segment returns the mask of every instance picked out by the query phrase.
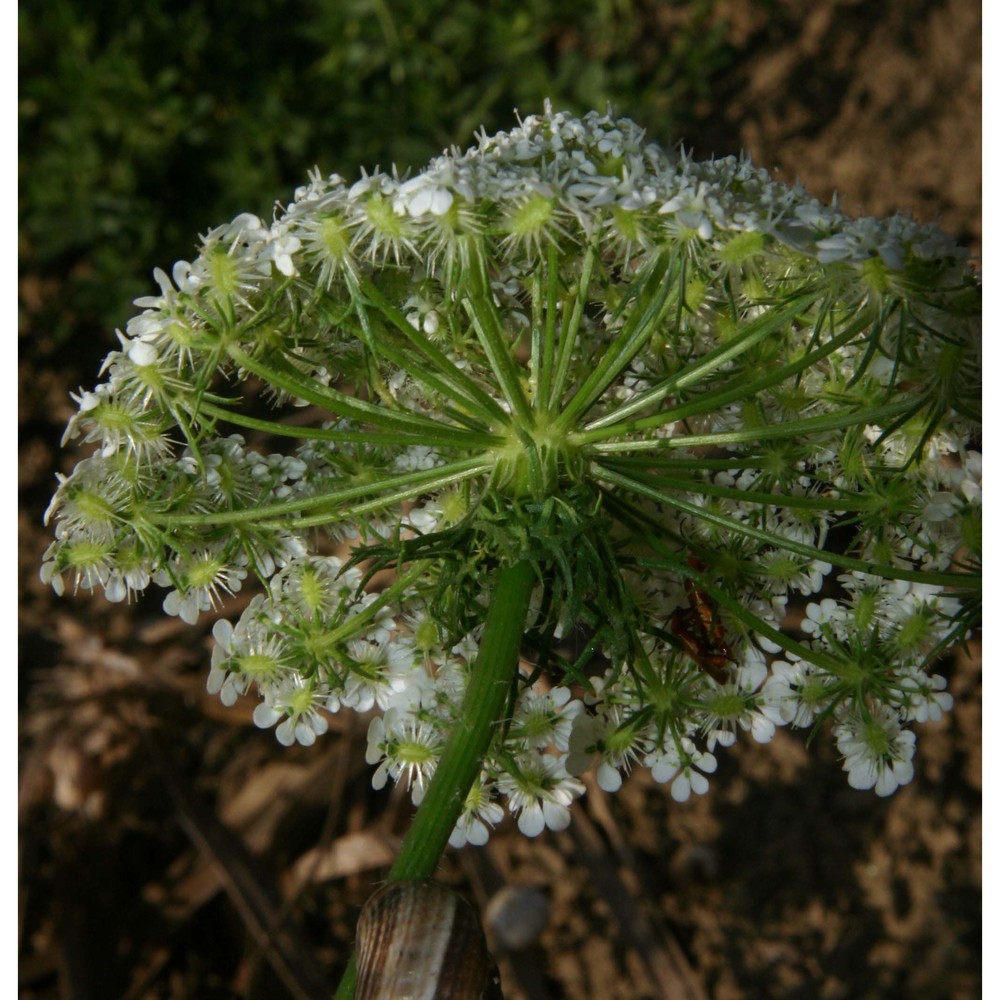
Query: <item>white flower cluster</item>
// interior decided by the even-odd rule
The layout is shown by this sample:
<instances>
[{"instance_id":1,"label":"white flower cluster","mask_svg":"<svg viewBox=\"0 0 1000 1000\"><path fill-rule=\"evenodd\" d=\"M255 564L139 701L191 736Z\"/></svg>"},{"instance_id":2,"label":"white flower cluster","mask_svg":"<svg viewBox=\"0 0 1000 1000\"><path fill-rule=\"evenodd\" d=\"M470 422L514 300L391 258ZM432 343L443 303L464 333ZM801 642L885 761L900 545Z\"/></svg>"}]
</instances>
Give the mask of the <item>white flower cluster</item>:
<instances>
[{"instance_id":1,"label":"white flower cluster","mask_svg":"<svg viewBox=\"0 0 1000 1000\"><path fill-rule=\"evenodd\" d=\"M444 154L410 180L376 172L350 185L339 176L319 177L296 191L294 203L261 240L262 247L275 243L301 248L301 259L325 257L327 281L338 266L355 266L347 251L369 260L399 259L404 252L434 242L430 264L455 251L462 231L482 228L474 208L488 202L502 216L505 239L541 253L550 240L594 234L646 250L666 236L708 245L721 234L764 233L820 263L879 261L898 271L910 255L931 259L960 253L941 231L900 216L887 220L853 219L807 195L801 188L782 185L744 158L729 157L699 162L684 153L673 155L646 141L644 131L632 121L592 112L581 118L550 112L526 119L517 130L479 137L478 147Z\"/></svg>"},{"instance_id":2,"label":"white flower cluster","mask_svg":"<svg viewBox=\"0 0 1000 1000\"><path fill-rule=\"evenodd\" d=\"M368 763L379 764L371 781L378 790L390 779L405 782L418 805L450 733L459 722L461 702L479 645L472 633L451 646L442 645L442 632L420 603L393 610L374 595L360 591L361 573L332 556L297 559L273 578L268 594L255 596L235 626L223 618L214 625L215 648L207 688L229 706L242 695L253 694L261 699L253 715L257 727L276 727L276 738L284 745L311 745L328 730L327 714L344 708L375 713L368 734ZM566 773L565 764L572 722L583 707L564 687L543 692L523 685L503 738L485 764L452 837L452 844L485 843L489 828L502 818L501 798L525 834L535 836L545 828L562 829L569 823L568 804L583 792L583 784Z\"/></svg>"},{"instance_id":3,"label":"white flower cluster","mask_svg":"<svg viewBox=\"0 0 1000 1000\"><path fill-rule=\"evenodd\" d=\"M328 711L379 709L368 738L376 784L402 779L419 799L454 722L499 566L525 558L539 570L530 631L546 673L535 687L522 683L454 837L481 843L504 802L527 834L564 825L586 766L611 790L631 767L644 766L680 800L705 791L718 751L744 732L765 742L777 726L832 721L851 784L885 794L912 776L912 723L936 719L951 703L933 661L973 626L980 558L979 283L952 240L907 218L853 220L736 157L702 162L648 143L634 122L594 112L579 118L549 109L464 151L449 150L412 178L376 171L353 183L316 173L269 225L247 214L204 235L197 258L155 275L161 294L141 299L95 390L81 391L66 436L90 452L60 484L49 511L56 528L41 574L56 589L102 587L110 600L130 599L154 582L168 588L164 609L192 623L252 578L266 585L235 626L220 622L209 685L227 704L250 692L262 699L254 718L285 743L310 743L326 730ZM343 543L397 575L376 597L329 553ZM571 662L559 641L580 638L592 658Z\"/></svg>"},{"instance_id":4,"label":"white flower cluster","mask_svg":"<svg viewBox=\"0 0 1000 1000\"><path fill-rule=\"evenodd\" d=\"M462 813L449 841L454 846L486 844L490 829L503 818L502 800L523 834L534 837L545 829L564 830L570 823L569 805L585 791L582 783L566 772L566 760L570 728L582 706L565 687L543 691L524 686L517 697L506 733L485 760L480 776L466 797ZM459 700L464 691L469 665L439 664L437 673L423 674L409 691L403 692L384 716L373 718L368 731L368 763L379 765L372 780L375 788L383 787L388 777L407 782L414 804L420 803L427 780L433 774L447 735L458 721Z\"/></svg>"}]
</instances>

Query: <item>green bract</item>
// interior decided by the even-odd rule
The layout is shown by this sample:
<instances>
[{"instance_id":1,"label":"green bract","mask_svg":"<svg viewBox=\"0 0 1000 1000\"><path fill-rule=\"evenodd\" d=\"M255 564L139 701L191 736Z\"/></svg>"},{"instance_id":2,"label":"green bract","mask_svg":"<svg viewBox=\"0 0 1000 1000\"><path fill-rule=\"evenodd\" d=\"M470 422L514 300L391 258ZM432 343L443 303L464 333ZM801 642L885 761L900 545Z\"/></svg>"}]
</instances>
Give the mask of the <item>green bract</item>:
<instances>
[{"instance_id":1,"label":"green bract","mask_svg":"<svg viewBox=\"0 0 1000 1000\"><path fill-rule=\"evenodd\" d=\"M705 789L716 751L743 731L767 741L777 725L831 720L851 784L886 794L912 777L913 722L938 717L952 702L930 664L974 625L980 556L979 355L980 286L957 247L937 230L904 218L851 220L735 157L700 163L649 144L631 120L546 112L469 149L445 153L416 176L312 177L270 226L247 214L206 234L196 260L156 274L161 294L146 299L66 432L95 446L59 488L50 510L57 527L42 573L55 587L100 585L116 601L157 583L170 589L164 608L192 622L253 574L266 585L235 626L220 621L209 686L227 702L256 691L258 725L276 725L280 741L310 743L326 729L325 710L381 708L368 737L376 784L405 777L418 801L456 720L499 569L526 561L536 575L527 636L538 669L517 685L452 840L483 842L504 801L527 834L564 825L586 767L610 790L634 764L649 767L678 800ZM394 567L393 581L377 594L365 590L366 571Z\"/></svg>"}]
</instances>

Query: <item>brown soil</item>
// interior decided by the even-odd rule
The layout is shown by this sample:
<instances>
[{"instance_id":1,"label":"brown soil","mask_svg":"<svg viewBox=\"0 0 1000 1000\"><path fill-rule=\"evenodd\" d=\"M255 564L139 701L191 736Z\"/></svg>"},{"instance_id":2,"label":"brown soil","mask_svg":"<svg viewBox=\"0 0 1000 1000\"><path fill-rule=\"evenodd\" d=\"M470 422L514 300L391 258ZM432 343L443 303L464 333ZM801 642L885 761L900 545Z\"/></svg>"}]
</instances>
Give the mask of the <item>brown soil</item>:
<instances>
[{"instance_id":1,"label":"brown soil","mask_svg":"<svg viewBox=\"0 0 1000 1000\"><path fill-rule=\"evenodd\" d=\"M409 807L395 795L372 793L363 751L365 720L343 716L317 748L285 750L252 726L249 706L226 710L203 692L211 622L192 629L163 617L155 595L128 610L89 595L59 600L38 581L37 568L48 539L40 524L55 469L67 467L57 443L70 409L67 390L88 379L101 348L79 365L21 341L21 850L21 980L23 997L322 997L346 956L358 907L382 873L405 825ZM980 677L978 643L943 664L957 706L940 724L920 726L916 780L887 801L849 789L827 738L806 749L803 740L782 732L770 746L742 745L725 755L709 795L680 806L641 772L610 798L591 785L568 832L528 841L505 824L486 847L448 854L440 874L483 904L502 884L541 887L550 902L549 920L536 945L499 959L507 998L828 998L971 998L979 995L981 830ZM692 145L700 154L746 146L756 159L825 198L837 189L847 210L876 214L904 210L949 229L979 253L980 27L978 6L955 0L821 0L751 4L730 0L732 36L743 53ZM32 288L22 298L30 321Z\"/></svg>"}]
</instances>

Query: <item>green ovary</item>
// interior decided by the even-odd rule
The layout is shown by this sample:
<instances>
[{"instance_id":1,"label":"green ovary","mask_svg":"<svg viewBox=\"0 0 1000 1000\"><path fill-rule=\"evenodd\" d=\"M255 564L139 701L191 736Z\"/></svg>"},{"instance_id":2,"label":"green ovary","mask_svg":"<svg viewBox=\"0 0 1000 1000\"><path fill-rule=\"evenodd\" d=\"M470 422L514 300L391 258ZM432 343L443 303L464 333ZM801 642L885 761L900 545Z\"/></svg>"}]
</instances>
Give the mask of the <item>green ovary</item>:
<instances>
[{"instance_id":1,"label":"green ovary","mask_svg":"<svg viewBox=\"0 0 1000 1000\"><path fill-rule=\"evenodd\" d=\"M509 221L509 229L513 235L521 237L533 235L542 231L549 222L554 212L554 208L551 200L537 193L515 211Z\"/></svg>"},{"instance_id":2,"label":"green ovary","mask_svg":"<svg viewBox=\"0 0 1000 1000\"><path fill-rule=\"evenodd\" d=\"M303 602L313 613L319 612L325 607L327 600L326 588L323 581L313 571L306 569L300 574L299 587Z\"/></svg>"},{"instance_id":3,"label":"green ovary","mask_svg":"<svg viewBox=\"0 0 1000 1000\"><path fill-rule=\"evenodd\" d=\"M342 220L335 216L328 216L322 220L320 227L320 240L332 260L340 260L346 257L349 251L349 244Z\"/></svg>"},{"instance_id":4,"label":"green ovary","mask_svg":"<svg viewBox=\"0 0 1000 1000\"><path fill-rule=\"evenodd\" d=\"M211 277L213 287L226 296L234 295L239 289L239 268L237 262L223 248L218 248L205 258Z\"/></svg>"},{"instance_id":5,"label":"green ovary","mask_svg":"<svg viewBox=\"0 0 1000 1000\"><path fill-rule=\"evenodd\" d=\"M312 707L313 697L313 690L311 684L295 690L289 701L287 708L289 715L297 717L307 712Z\"/></svg>"},{"instance_id":6,"label":"green ovary","mask_svg":"<svg viewBox=\"0 0 1000 1000\"><path fill-rule=\"evenodd\" d=\"M189 566L187 573L187 582L191 588L206 588L210 589L216 584L225 565L223 561L217 558L206 558Z\"/></svg>"},{"instance_id":7,"label":"green ovary","mask_svg":"<svg viewBox=\"0 0 1000 1000\"><path fill-rule=\"evenodd\" d=\"M69 567L77 569L86 569L99 564L110 554L110 545L104 542L88 540L76 540L62 549L63 558L59 560Z\"/></svg>"},{"instance_id":8,"label":"green ovary","mask_svg":"<svg viewBox=\"0 0 1000 1000\"><path fill-rule=\"evenodd\" d=\"M635 733L631 725L627 725L607 734L604 739L604 744L607 751L613 756L617 754L623 754L631 748L635 742Z\"/></svg>"},{"instance_id":9,"label":"green ovary","mask_svg":"<svg viewBox=\"0 0 1000 1000\"><path fill-rule=\"evenodd\" d=\"M240 656L237 661L238 672L256 679L265 679L278 671L278 664L274 657L263 653L253 653Z\"/></svg>"},{"instance_id":10,"label":"green ovary","mask_svg":"<svg viewBox=\"0 0 1000 1000\"><path fill-rule=\"evenodd\" d=\"M419 767L432 762L436 755L430 748L418 742L401 741L396 748L394 755L399 762L407 765Z\"/></svg>"},{"instance_id":11,"label":"green ovary","mask_svg":"<svg viewBox=\"0 0 1000 1000\"><path fill-rule=\"evenodd\" d=\"M406 235L404 222L394 211L391 203L377 196L370 199L365 206L365 211L368 221L375 230L384 236L393 239L401 239Z\"/></svg>"},{"instance_id":12,"label":"green ovary","mask_svg":"<svg viewBox=\"0 0 1000 1000\"><path fill-rule=\"evenodd\" d=\"M737 719L743 712L746 706L742 697L738 694L724 694L714 699L712 703L712 710L717 717L721 720L732 719Z\"/></svg>"},{"instance_id":13,"label":"green ovary","mask_svg":"<svg viewBox=\"0 0 1000 1000\"><path fill-rule=\"evenodd\" d=\"M874 721L869 721L864 726L864 742L875 757L886 758L890 756L890 745L889 738L883 727Z\"/></svg>"},{"instance_id":14,"label":"green ovary","mask_svg":"<svg viewBox=\"0 0 1000 1000\"><path fill-rule=\"evenodd\" d=\"M116 522L116 511L108 500L95 491L89 490L80 490L71 497L86 522L93 524L110 524Z\"/></svg>"}]
</instances>

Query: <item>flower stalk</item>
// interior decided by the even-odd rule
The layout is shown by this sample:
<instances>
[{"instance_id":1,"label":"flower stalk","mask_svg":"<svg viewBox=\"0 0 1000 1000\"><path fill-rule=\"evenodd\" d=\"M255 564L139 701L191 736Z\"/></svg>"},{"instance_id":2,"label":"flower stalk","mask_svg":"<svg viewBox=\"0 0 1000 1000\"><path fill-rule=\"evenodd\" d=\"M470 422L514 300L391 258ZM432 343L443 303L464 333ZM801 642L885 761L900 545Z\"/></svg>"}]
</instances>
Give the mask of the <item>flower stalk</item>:
<instances>
[{"instance_id":1,"label":"flower stalk","mask_svg":"<svg viewBox=\"0 0 1000 1000\"><path fill-rule=\"evenodd\" d=\"M473 667L455 728L445 745L436 769L388 876L388 882L431 878L461 814L469 792L478 776L483 762L516 689L518 655L527 623L530 596L535 579L535 572L529 561L521 560L500 570L492 594L479 654ZM355 969L353 955L335 995L336 1000L349 1000L353 995Z\"/></svg>"}]
</instances>

